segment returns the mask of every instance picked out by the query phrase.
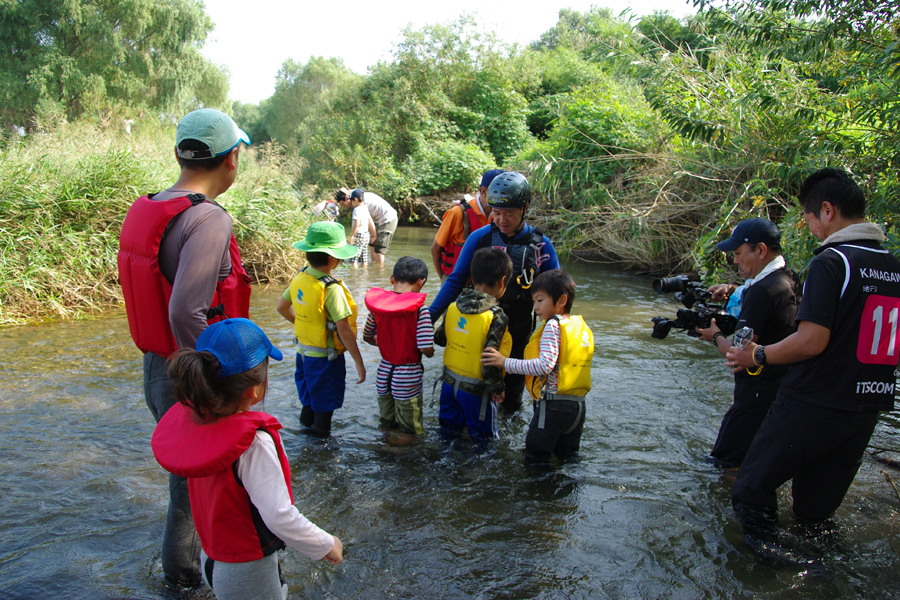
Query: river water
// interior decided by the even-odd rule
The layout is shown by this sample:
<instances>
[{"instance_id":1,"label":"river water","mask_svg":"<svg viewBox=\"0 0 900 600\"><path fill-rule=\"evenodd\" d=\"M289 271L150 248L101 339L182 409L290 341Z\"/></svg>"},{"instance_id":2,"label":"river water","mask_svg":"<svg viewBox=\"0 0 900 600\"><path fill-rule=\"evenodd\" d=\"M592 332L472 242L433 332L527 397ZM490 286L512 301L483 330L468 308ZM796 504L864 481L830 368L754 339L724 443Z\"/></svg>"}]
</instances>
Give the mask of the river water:
<instances>
[{"instance_id":1,"label":"river water","mask_svg":"<svg viewBox=\"0 0 900 600\"><path fill-rule=\"evenodd\" d=\"M295 503L304 514L345 542L345 562L336 568L287 549L281 561L293 598L574 598L895 598L900 596L900 528L898 494L882 472L899 481L900 474L867 457L838 514L842 534L839 547L823 553L819 567L775 565L758 558L746 547L729 505L732 476L704 461L730 399L731 377L712 346L673 332L665 341L650 339L651 316L675 317L676 301L653 292L648 281L611 266L575 261L566 266L578 284L574 313L583 315L595 333L596 350L580 461L538 469L524 465L522 453L530 406L517 418L501 423L501 441L484 453L463 442L445 448L437 438L436 406L428 406L425 435L405 449L386 445L378 430L374 383L378 350L361 343L370 378L355 387L355 371L349 364L346 403L335 415L333 436L325 441L297 434L299 407L292 378L293 360L272 363L266 409L286 426L283 438L291 464ZM163 587L159 551L167 501L166 475L152 457L149 443L154 424L142 397L140 355L131 342L122 311L113 311L102 319L5 329L0 338L0 498L0 597L4 599L104 599L213 598L209 590L175 593ZM427 260L433 229L401 228L385 266L339 270L359 304L367 287L387 284L394 259L407 253ZM274 310L282 285L254 290L250 315L290 358L292 329ZM897 419L887 416L878 427L870 446L900 450ZM427 399L442 364L438 354L426 362ZM788 487L781 489L782 522L790 524ZM438 277L431 277L424 290L433 299Z\"/></svg>"}]
</instances>

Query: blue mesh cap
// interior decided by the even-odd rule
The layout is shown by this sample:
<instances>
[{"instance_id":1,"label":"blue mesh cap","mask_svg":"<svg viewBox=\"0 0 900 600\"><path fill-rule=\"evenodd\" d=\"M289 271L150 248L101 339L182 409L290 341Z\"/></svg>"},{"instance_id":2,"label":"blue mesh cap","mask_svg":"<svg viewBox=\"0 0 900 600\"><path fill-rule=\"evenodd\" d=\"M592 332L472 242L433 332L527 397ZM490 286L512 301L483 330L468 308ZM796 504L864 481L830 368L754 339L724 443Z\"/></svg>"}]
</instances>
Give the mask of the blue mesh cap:
<instances>
[{"instance_id":1,"label":"blue mesh cap","mask_svg":"<svg viewBox=\"0 0 900 600\"><path fill-rule=\"evenodd\" d=\"M205 108L193 111L185 116L178 124L176 132L176 151L180 158L189 160L206 159L223 155L229 152L242 142L250 146L250 139L247 133L240 129L231 117L218 110ZM205 145L207 149L198 150L184 149L180 148L181 143L186 140L195 140Z\"/></svg>"},{"instance_id":2,"label":"blue mesh cap","mask_svg":"<svg viewBox=\"0 0 900 600\"><path fill-rule=\"evenodd\" d=\"M280 350L273 346L263 331L250 320L242 318L233 318L214 323L202 332L196 343L196 352L206 351L212 353L219 360L221 367L220 378L248 371L261 363L268 357L281 361L283 356Z\"/></svg>"},{"instance_id":3,"label":"blue mesh cap","mask_svg":"<svg viewBox=\"0 0 900 600\"><path fill-rule=\"evenodd\" d=\"M505 172L501 169L493 169L487 171L484 173L480 183L480 187L488 187L496 176Z\"/></svg>"}]
</instances>

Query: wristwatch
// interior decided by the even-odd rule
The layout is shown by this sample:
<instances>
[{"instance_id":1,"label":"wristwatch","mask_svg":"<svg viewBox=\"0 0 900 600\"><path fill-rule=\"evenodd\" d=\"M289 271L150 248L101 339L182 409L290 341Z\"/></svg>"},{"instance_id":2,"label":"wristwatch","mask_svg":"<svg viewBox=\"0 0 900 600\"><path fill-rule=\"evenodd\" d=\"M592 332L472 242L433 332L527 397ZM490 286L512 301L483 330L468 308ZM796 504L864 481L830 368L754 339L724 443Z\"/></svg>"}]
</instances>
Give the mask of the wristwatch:
<instances>
[{"instance_id":1,"label":"wristwatch","mask_svg":"<svg viewBox=\"0 0 900 600\"><path fill-rule=\"evenodd\" d=\"M726 337L725 334L720 331L716 331L718 332L714 333L711 341L714 346L718 346L717 341L719 337Z\"/></svg>"},{"instance_id":2,"label":"wristwatch","mask_svg":"<svg viewBox=\"0 0 900 600\"><path fill-rule=\"evenodd\" d=\"M755 349L753 357L754 363L760 366L765 366L766 364L765 346L760 345Z\"/></svg>"}]
</instances>

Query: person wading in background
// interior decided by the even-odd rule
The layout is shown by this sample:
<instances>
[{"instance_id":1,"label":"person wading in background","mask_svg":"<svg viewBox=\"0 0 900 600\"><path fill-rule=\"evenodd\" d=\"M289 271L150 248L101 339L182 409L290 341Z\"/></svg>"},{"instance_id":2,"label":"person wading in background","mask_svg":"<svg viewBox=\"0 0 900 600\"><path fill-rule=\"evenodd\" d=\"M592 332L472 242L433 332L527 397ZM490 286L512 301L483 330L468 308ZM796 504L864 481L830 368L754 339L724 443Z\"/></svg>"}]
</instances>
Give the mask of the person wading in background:
<instances>
[{"instance_id":1,"label":"person wading in background","mask_svg":"<svg viewBox=\"0 0 900 600\"><path fill-rule=\"evenodd\" d=\"M479 190L475 198L455 203L443 216L442 223L430 248L436 273L441 273L442 284L452 271L464 244L470 233L489 224L491 219L491 207L487 201L487 195L488 187L495 177L504 172L498 168L484 172Z\"/></svg>"}]
</instances>

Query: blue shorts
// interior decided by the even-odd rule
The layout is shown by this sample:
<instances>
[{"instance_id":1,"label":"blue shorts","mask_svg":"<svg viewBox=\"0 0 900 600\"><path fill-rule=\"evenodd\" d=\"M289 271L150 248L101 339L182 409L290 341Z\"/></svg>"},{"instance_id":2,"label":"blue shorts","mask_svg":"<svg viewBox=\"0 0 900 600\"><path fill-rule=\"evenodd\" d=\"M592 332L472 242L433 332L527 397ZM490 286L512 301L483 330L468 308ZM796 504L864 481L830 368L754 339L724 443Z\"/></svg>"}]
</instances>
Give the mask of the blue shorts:
<instances>
[{"instance_id":1,"label":"blue shorts","mask_svg":"<svg viewBox=\"0 0 900 600\"><path fill-rule=\"evenodd\" d=\"M497 413L497 405L489 398L485 399L459 389L454 393L454 386L443 381L441 390L439 420L441 428L457 432L467 425L470 435L475 439L499 439Z\"/></svg>"},{"instance_id":2,"label":"blue shorts","mask_svg":"<svg viewBox=\"0 0 900 600\"><path fill-rule=\"evenodd\" d=\"M342 353L337 359L330 361L325 357L313 357L303 356L298 353L296 358L295 381L300 401L302 406L310 406L314 412L331 412L342 407L344 399L346 380L345 358Z\"/></svg>"}]
</instances>

